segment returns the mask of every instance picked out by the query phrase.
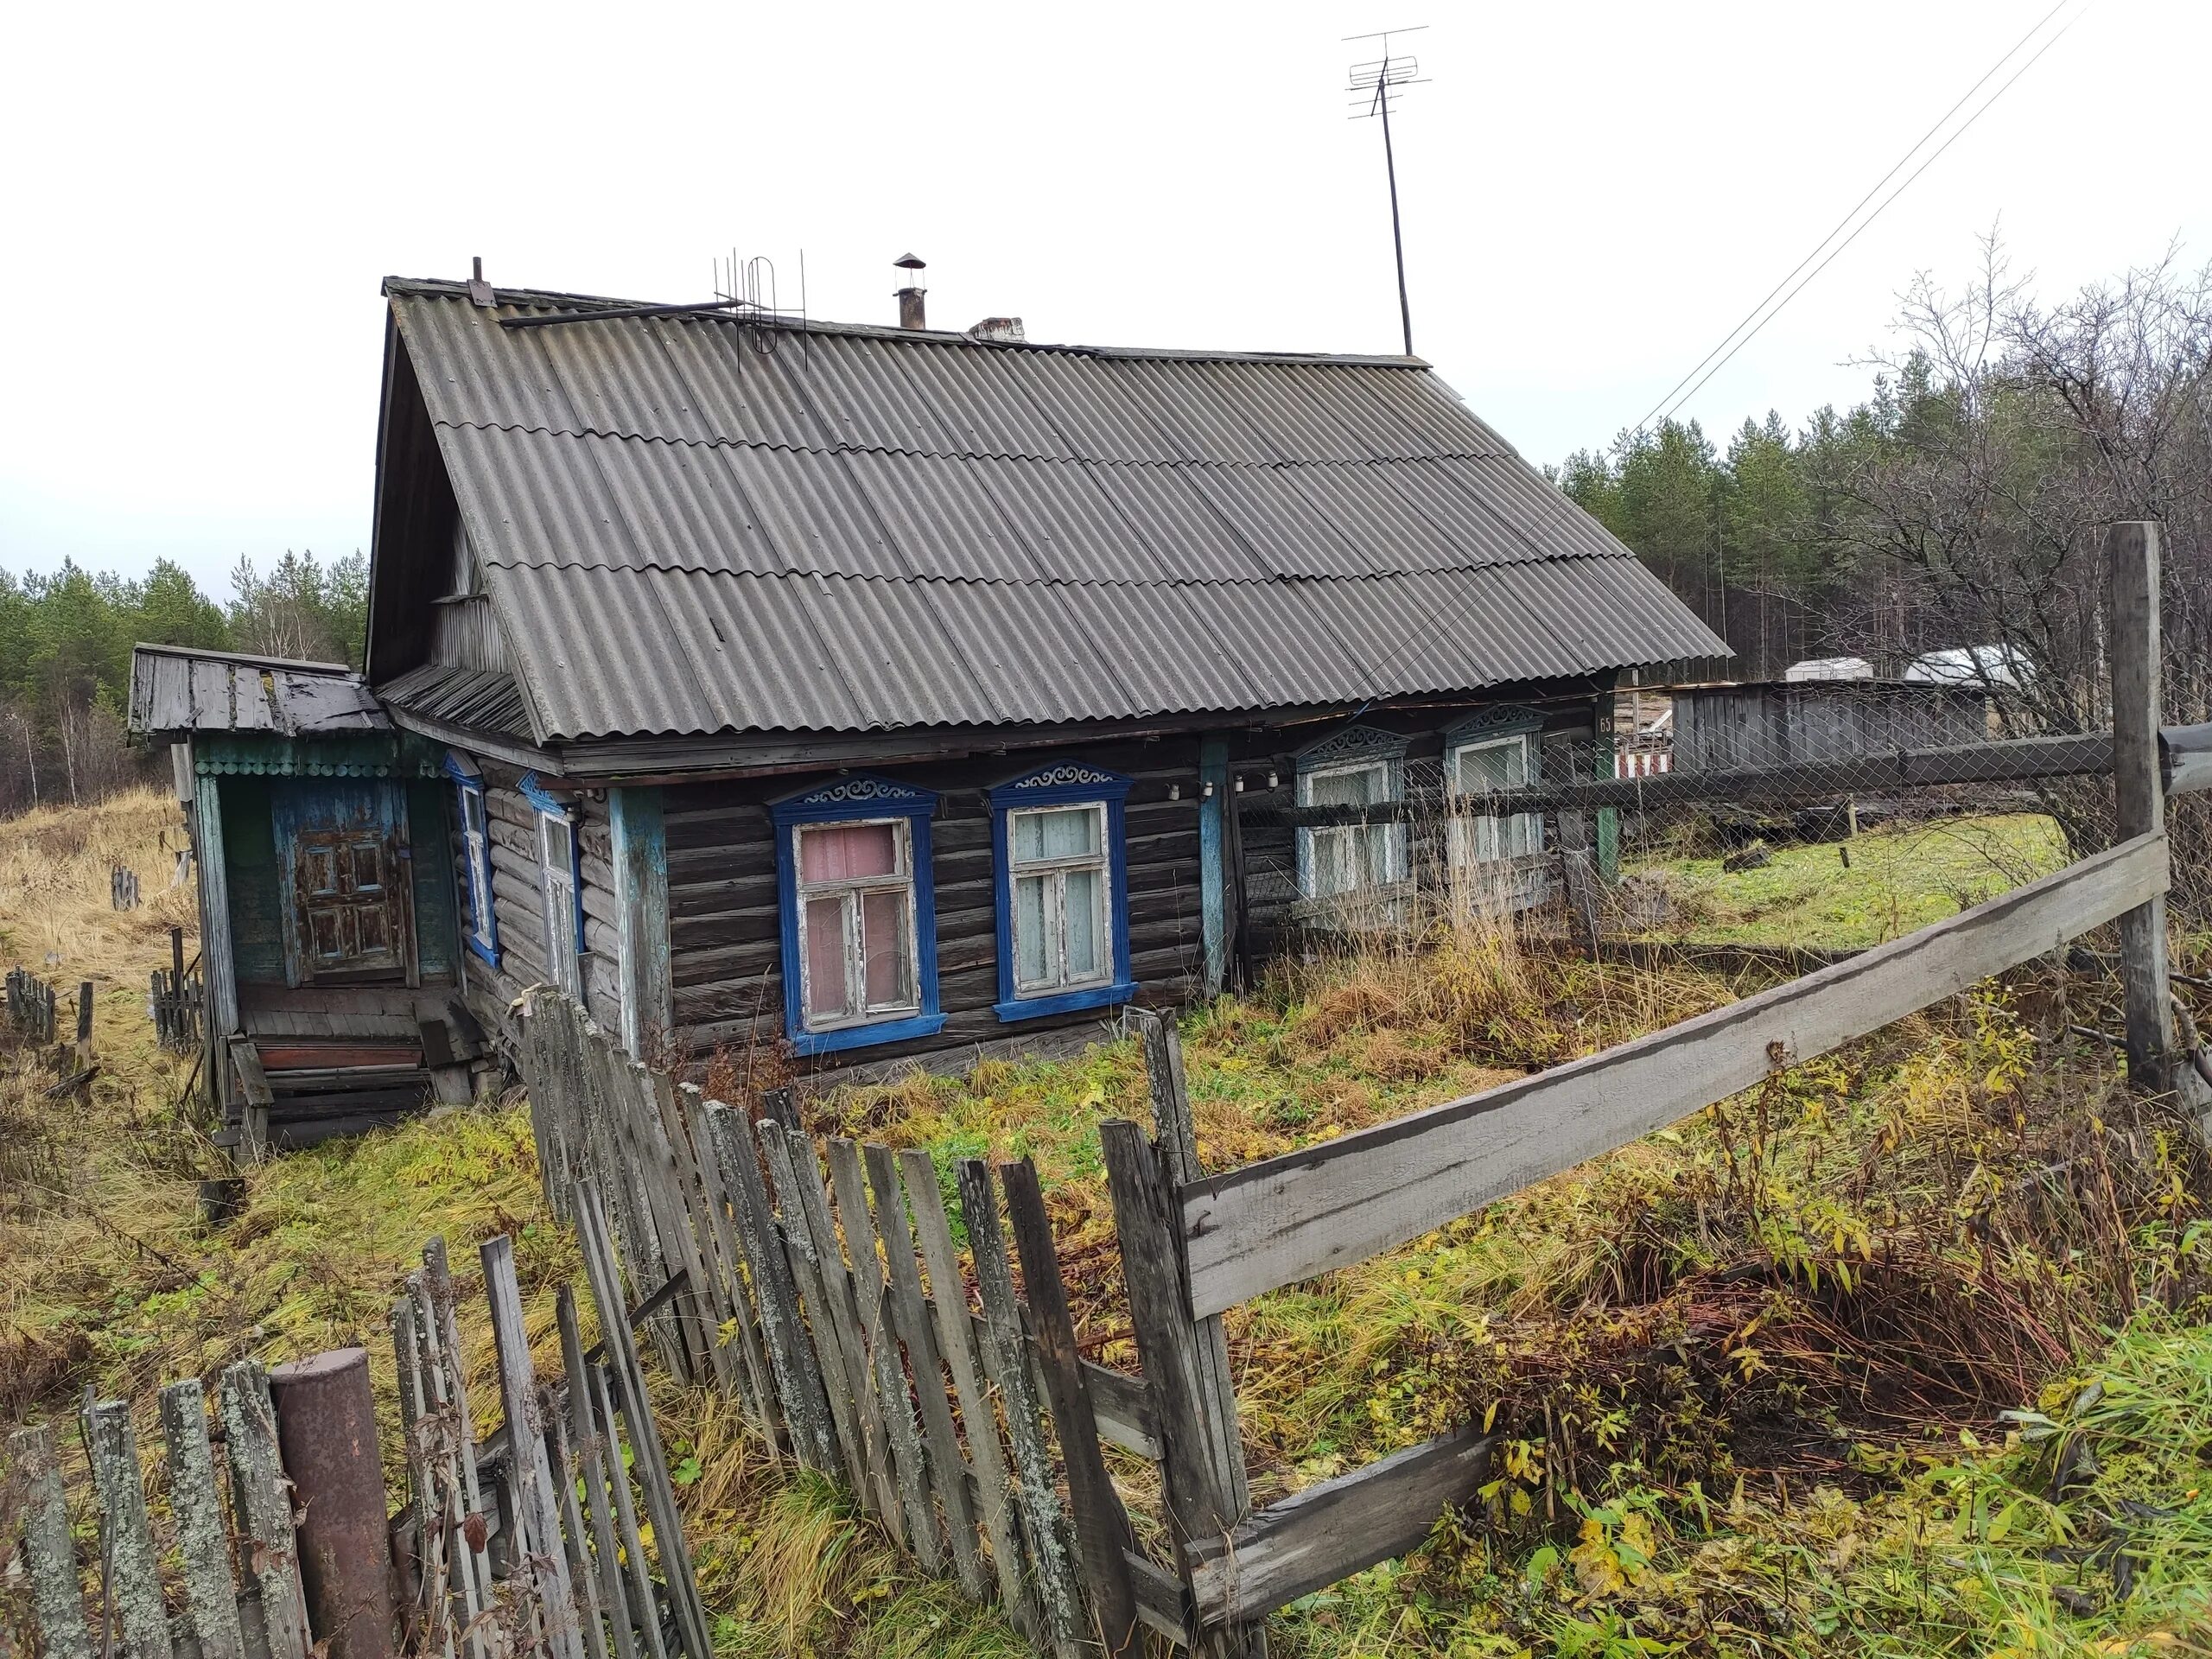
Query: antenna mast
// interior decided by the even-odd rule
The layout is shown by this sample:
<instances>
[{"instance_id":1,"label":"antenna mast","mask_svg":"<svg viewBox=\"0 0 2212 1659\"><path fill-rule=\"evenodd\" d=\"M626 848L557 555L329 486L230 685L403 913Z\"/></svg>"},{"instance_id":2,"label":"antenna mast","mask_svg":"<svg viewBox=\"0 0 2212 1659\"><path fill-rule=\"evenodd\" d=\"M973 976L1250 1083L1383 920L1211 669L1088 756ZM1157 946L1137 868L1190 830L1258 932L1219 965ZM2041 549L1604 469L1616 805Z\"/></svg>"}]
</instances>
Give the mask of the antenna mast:
<instances>
[{"instance_id":1,"label":"antenna mast","mask_svg":"<svg viewBox=\"0 0 2212 1659\"><path fill-rule=\"evenodd\" d=\"M1426 83L1427 78L1420 77L1417 60L1410 54L1392 54L1390 36L1422 31L1427 24L1346 37L1345 41L1379 39L1383 42L1381 59L1355 63L1350 68L1346 90L1360 95L1352 100L1353 119L1380 118L1384 143L1404 354L1414 355L1390 119L1390 112L1402 86Z\"/></svg>"}]
</instances>

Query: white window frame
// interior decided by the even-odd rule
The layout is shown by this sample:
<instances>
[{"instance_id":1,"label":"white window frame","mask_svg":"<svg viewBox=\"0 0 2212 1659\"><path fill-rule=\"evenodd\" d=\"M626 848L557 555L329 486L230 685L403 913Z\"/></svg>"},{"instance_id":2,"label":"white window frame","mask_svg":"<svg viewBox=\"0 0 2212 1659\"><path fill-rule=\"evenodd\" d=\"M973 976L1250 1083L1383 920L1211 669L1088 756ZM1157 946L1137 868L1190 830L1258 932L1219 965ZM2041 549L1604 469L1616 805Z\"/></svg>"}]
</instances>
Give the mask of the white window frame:
<instances>
[{"instance_id":1,"label":"white window frame","mask_svg":"<svg viewBox=\"0 0 2212 1659\"><path fill-rule=\"evenodd\" d=\"M469 899L469 925L472 939L484 956L497 961L496 921L493 914L487 811L484 790L480 781L456 780L461 804L461 831Z\"/></svg>"},{"instance_id":2,"label":"white window frame","mask_svg":"<svg viewBox=\"0 0 2212 1659\"><path fill-rule=\"evenodd\" d=\"M1014 995L1023 998L1084 990L1113 983L1116 977L1110 820L1105 801L1100 800L1045 804L1009 810L1007 814L1007 915ZM1016 852L1020 819L1072 810L1093 812L1097 826L1097 851L1063 857L1021 860ZM1096 872L1095 932L1098 965L1093 972L1077 978L1068 976L1065 895L1067 874L1087 870ZM1016 898L1021 879L1046 876L1046 930L1056 976L1030 982L1021 977L1021 913Z\"/></svg>"},{"instance_id":3,"label":"white window frame","mask_svg":"<svg viewBox=\"0 0 2212 1659\"><path fill-rule=\"evenodd\" d=\"M1357 876L1351 887L1326 893L1318 891L1324 836L1357 842L1358 837L1381 835L1384 849L1382 887L1391 886L1407 880L1407 852L1403 823L1384 823L1307 827L1301 830L1300 887L1304 899L1319 901L1349 899L1378 889L1367 880L1368 859L1356 855L1351 861ZM1402 798L1402 770L1393 760L1377 757L1325 764L1300 770L1297 783L1299 805L1312 806L1314 781L1319 779L1372 772L1382 775L1382 791L1372 805L1396 804Z\"/></svg>"},{"instance_id":4,"label":"white window frame","mask_svg":"<svg viewBox=\"0 0 2212 1659\"><path fill-rule=\"evenodd\" d=\"M913 1017L921 1014L923 989L918 931L919 921L911 818L900 816L802 822L792 826L791 869L803 1029L810 1033L833 1031ZM893 890L906 893L904 942L910 997L895 1003L870 1004L867 1000L866 963L861 922L863 893ZM893 830L896 869L893 874L810 882L804 879L804 839L810 833L886 823ZM841 896L842 957L845 971L845 1014L824 1017L814 1014L809 929L810 900Z\"/></svg>"},{"instance_id":5,"label":"white window frame","mask_svg":"<svg viewBox=\"0 0 2212 1659\"><path fill-rule=\"evenodd\" d=\"M548 969L558 988L581 999L583 995L581 925L577 886L579 864L578 825L570 813L548 811L542 808L537 810L541 906L543 922ZM553 826L559 825L568 856L556 859L553 836Z\"/></svg>"},{"instance_id":6,"label":"white window frame","mask_svg":"<svg viewBox=\"0 0 2212 1659\"><path fill-rule=\"evenodd\" d=\"M1467 817L1455 812L1451 818L1451 853L1456 868L1500 862L1542 852L1542 815L1535 813ZM1461 766L1464 757L1478 751L1517 747L1523 759L1523 779L1532 785L1537 779L1540 732L1531 729L1516 729L1468 737L1452 744L1446 753L1447 786L1454 800L1473 798L1473 792L1464 789Z\"/></svg>"}]
</instances>

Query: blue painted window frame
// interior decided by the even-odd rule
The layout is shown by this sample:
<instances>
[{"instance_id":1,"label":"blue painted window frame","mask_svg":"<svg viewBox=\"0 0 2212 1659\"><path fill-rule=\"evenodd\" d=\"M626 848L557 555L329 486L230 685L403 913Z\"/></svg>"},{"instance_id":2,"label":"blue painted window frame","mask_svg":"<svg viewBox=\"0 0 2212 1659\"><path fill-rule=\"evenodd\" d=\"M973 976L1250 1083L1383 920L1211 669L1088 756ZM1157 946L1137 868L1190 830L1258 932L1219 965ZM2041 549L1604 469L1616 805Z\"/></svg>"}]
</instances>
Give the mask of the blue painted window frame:
<instances>
[{"instance_id":1,"label":"blue painted window frame","mask_svg":"<svg viewBox=\"0 0 2212 1659\"><path fill-rule=\"evenodd\" d=\"M496 906L493 899L493 880L487 815L485 810L484 786L481 776L466 772L449 752L443 762L443 770L456 785L464 856L461 884L468 923L463 940L473 953L491 966L499 967L501 958L498 940ZM468 801L473 797L484 830L474 847L468 836ZM477 893L484 895L480 914Z\"/></svg>"},{"instance_id":2,"label":"blue painted window frame","mask_svg":"<svg viewBox=\"0 0 2212 1659\"><path fill-rule=\"evenodd\" d=\"M939 799L935 792L894 779L857 772L776 802L769 809L775 838L786 1039L796 1054L804 1057L930 1037L941 1032L946 1019L940 1010L931 825ZM908 822L918 1012L898 1018L817 1031L806 1030L803 1004L796 832L802 827L902 817Z\"/></svg>"},{"instance_id":3,"label":"blue painted window frame","mask_svg":"<svg viewBox=\"0 0 2212 1659\"><path fill-rule=\"evenodd\" d=\"M581 861L581 821L575 803L559 799L543 787L535 771L524 773L518 783L518 791L530 801L539 816L559 818L568 825L569 849L569 876L573 912L572 925L575 956L580 959L588 955L585 937L585 917ZM576 994L581 1001L588 990L579 963ZM538 831L542 861L544 831ZM550 954L554 943L548 939L547 947Z\"/></svg>"},{"instance_id":4,"label":"blue painted window frame","mask_svg":"<svg viewBox=\"0 0 2212 1659\"><path fill-rule=\"evenodd\" d=\"M1136 995L1130 966L1127 866L1126 805L1133 779L1078 763L1056 763L1036 768L987 791L991 814L998 998L993 1009L999 1020L1009 1023L1127 1002ZM1071 991L1017 995L1013 944L1013 870L1009 842L1011 813L1033 808L1103 804L1106 820L1104 829L1112 964L1110 982Z\"/></svg>"}]
</instances>

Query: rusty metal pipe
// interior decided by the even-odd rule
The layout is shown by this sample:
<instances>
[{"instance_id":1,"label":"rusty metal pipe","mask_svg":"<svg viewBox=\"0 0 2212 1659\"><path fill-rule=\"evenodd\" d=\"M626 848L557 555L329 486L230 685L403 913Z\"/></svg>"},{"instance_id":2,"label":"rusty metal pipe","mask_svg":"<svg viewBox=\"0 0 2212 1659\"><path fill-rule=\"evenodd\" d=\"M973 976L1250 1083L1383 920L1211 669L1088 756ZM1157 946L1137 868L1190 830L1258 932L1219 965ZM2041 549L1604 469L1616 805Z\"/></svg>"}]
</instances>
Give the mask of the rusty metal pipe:
<instances>
[{"instance_id":1,"label":"rusty metal pipe","mask_svg":"<svg viewBox=\"0 0 2212 1659\"><path fill-rule=\"evenodd\" d=\"M284 1469L295 1490L301 1574L312 1633L334 1659L393 1659L396 1608L381 1459L365 1350L352 1346L275 1367L269 1377Z\"/></svg>"}]
</instances>

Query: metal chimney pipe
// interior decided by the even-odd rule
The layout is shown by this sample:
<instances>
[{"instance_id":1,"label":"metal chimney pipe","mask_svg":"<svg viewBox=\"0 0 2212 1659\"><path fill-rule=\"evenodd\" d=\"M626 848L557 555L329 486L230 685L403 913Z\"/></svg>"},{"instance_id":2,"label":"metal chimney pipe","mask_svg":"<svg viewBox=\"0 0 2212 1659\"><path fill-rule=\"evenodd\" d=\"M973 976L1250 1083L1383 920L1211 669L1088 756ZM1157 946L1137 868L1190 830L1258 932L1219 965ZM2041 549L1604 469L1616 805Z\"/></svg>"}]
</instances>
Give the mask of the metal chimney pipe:
<instances>
[{"instance_id":1,"label":"metal chimney pipe","mask_svg":"<svg viewBox=\"0 0 2212 1659\"><path fill-rule=\"evenodd\" d=\"M923 330L926 328L925 305L925 289L920 274L925 268L925 262L910 251L894 261L894 268L906 273L906 285L894 290L899 307L899 326L903 329Z\"/></svg>"}]
</instances>

